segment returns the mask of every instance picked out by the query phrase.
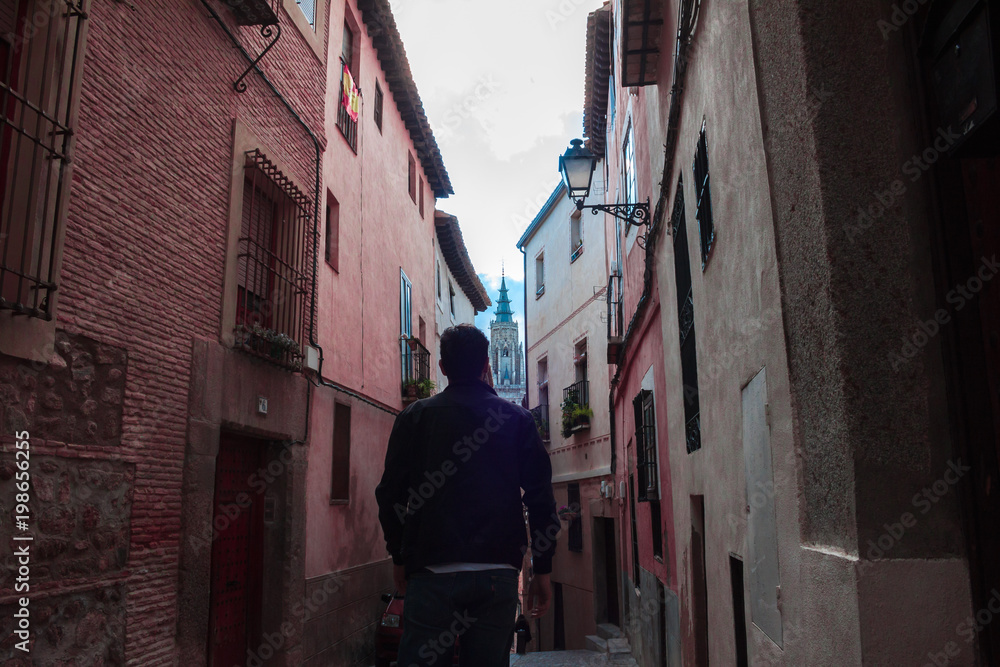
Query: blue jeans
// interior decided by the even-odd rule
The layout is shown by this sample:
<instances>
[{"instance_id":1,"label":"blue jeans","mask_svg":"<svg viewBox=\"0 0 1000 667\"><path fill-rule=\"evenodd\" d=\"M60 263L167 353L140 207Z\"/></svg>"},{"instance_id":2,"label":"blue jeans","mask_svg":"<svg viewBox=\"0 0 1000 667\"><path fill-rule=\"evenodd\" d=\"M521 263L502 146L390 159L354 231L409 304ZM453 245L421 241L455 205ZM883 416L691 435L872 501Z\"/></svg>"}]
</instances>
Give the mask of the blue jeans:
<instances>
[{"instance_id":1,"label":"blue jeans","mask_svg":"<svg viewBox=\"0 0 1000 667\"><path fill-rule=\"evenodd\" d=\"M510 646L515 621L518 595L518 571L499 569L486 571L437 574L424 572L411 574L407 583L403 617L403 632L398 655L397 667L452 667L456 638L459 638L460 665L464 667L508 667Z\"/></svg>"}]
</instances>

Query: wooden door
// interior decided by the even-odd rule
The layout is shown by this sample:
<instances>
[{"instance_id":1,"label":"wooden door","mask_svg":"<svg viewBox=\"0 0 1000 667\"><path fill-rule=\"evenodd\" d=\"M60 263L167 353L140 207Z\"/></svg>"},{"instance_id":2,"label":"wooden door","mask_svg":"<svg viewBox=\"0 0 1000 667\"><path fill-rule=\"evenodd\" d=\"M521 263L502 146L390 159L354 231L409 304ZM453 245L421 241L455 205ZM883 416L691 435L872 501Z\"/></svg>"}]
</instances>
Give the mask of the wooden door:
<instances>
[{"instance_id":1,"label":"wooden door","mask_svg":"<svg viewBox=\"0 0 1000 667\"><path fill-rule=\"evenodd\" d=\"M263 497L250 487L250 480L261 467L263 446L259 440L222 434L216 466L211 579L211 604L209 642L209 664L224 667L245 664L248 648L252 650L259 644L262 576Z\"/></svg>"}]
</instances>

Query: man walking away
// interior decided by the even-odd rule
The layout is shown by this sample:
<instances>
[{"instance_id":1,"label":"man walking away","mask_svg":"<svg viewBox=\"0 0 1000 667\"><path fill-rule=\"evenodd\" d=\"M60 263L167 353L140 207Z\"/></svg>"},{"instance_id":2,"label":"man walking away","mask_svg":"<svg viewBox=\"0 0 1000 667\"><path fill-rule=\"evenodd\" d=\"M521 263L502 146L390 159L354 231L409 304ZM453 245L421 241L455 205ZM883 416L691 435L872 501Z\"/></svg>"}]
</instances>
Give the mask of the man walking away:
<instances>
[{"instance_id":1,"label":"man walking away","mask_svg":"<svg viewBox=\"0 0 1000 667\"><path fill-rule=\"evenodd\" d=\"M457 639L460 635L460 664L466 667L507 667L515 620L519 572L528 543L522 505L528 508L534 578L530 583L527 602L535 619L547 612L551 598L551 563L559 528L551 482L551 465L530 412L502 399L481 379L488 366L488 340L480 330L468 324L446 329L441 338L440 365L450 384L441 394L411 404L397 417L389 440L384 475L376 490L380 521L394 565L394 580L398 593L405 594L403 635L398 656L399 667L451 666Z\"/></svg>"}]
</instances>

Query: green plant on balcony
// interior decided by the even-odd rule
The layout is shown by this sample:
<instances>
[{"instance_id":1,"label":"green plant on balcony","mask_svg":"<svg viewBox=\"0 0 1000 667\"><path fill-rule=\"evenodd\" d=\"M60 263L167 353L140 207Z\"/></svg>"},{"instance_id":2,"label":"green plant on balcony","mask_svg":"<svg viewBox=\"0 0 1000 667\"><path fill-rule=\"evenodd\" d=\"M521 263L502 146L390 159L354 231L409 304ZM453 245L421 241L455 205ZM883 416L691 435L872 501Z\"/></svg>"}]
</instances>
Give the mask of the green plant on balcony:
<instances>
[{"instance_id":1,"label":"green plant on balcony","mask_svg":"<svg viewBox=\"0 0 1000 667\"><path fill-rule=\"evenodd\" d=\"M301 368L301 356L299 344L296 340L286 334L277 332L256 323L251 326L241 324L236 327L237 341L246 348L256 353L278 361L288 360L291 366L297 369Z\"/></svg>"},{"instance_id":2,"label":"green plant on balcony","mask_svg":"<svg viewBox=\"0 0 1000 667\"><path fill-rule=\"evenodd\" d=\"M403 392L406 397L412 399L422 399L431 396L437 385L427 377L422 379L408 379L403 384Z\"/></svg>"},{"instance_id":3,"label":"green plant on balcony","mask_svg":"<svg viewBox=\"0 0 1000 667\"><path fill-rule=\"evenodd\" d=\"M562 410L562 434L564 438L570 437L572 433L584 426L589 426L590 420L593 416L593 410L588 407L579 403L579 393L572 390L564 400L561 406Z\"/></svg>"}]
</instances>

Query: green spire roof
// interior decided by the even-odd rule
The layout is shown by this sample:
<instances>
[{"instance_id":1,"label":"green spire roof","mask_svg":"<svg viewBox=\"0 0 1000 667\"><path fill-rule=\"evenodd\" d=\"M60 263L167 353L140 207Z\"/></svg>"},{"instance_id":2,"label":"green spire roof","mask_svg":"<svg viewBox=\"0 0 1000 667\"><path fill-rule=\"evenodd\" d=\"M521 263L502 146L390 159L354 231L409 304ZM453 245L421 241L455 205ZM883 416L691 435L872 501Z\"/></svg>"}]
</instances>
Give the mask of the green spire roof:
<instances>
[{"instance_id":1,"label":"green spire roof","mask_svg":"<svg viewBox=\"0 0 1000 667\"><path fill-rule=\"evenodd\" d=\"M511 302L508 296L508 289L505 283L505 277L502 277L500 292L500 296L498 300L498 306L495 312L497 322L513 322L512 317L513 313L510 307Z\"/></svg>"}]
</instances>

